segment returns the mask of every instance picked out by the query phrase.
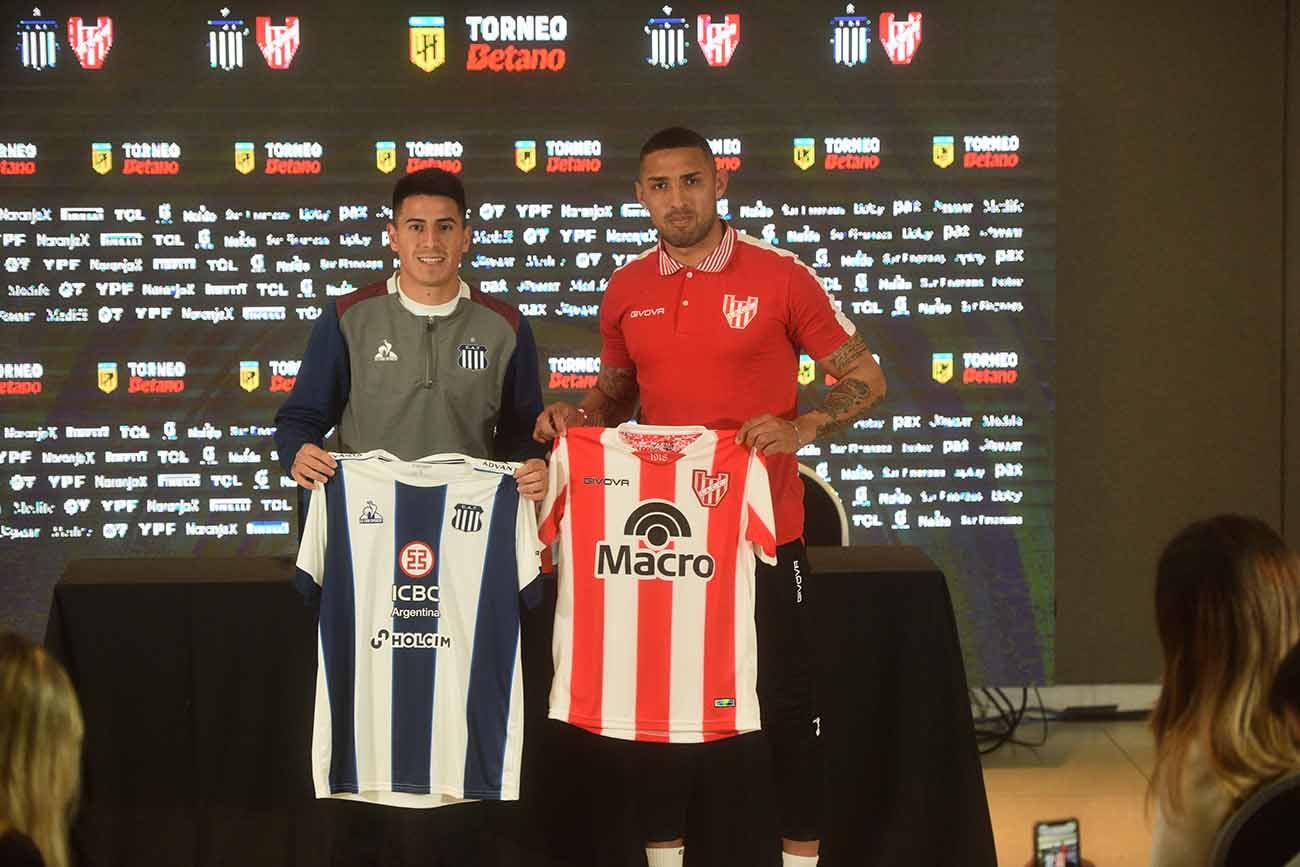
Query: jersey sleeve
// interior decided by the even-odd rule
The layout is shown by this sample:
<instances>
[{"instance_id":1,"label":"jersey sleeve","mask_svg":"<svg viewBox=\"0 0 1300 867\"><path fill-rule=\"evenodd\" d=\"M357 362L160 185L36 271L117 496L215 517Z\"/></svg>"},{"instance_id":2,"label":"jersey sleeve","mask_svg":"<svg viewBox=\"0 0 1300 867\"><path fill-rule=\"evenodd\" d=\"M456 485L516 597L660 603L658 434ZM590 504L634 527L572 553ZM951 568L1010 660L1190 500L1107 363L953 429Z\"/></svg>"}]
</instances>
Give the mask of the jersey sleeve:
<instances>
[{"instance_id":1,"label":"jersey sleeve","mask_svg":"<svg viewBox=\"0 0 1300 867\"><path fill-rule=\"evenodd\" d=\"M757 450L751 450L746 473L744 511L741 519L743 539L752 545L756 555L762 561L770 565L776 565L775 520L771 496L770 480L765 456Z\"/></svg>"},{"instance_id":2,"label":"jersey sleeve","mask_svg":"<svg viewBox=\"0 0 1300 867\"><path fill-rule=\"evenodd\" d=\"M559 537L561 520L566 510L568 493L568 458L567 437L561 436L556 439L548 465L548 492L542 503L541 510L541 520L538 533L542 546L551 546Z\"/></svg>"},{"instance_id":3,"label":"jersey sleeve","mask_svg":"<svg viewBox=\"0 0 1300 867\"><path fill-rule=\"evenodd\" d=\"M788 294L790 335L794 344L816 360L831 354L856 333L856 326L840 311L839 307L812 270L797 258L792 264Z\"/></svg>"},{"instance_id":4,"label":"jersey sleeve","mask_svg":"<svg viewBox=\"0 0 1300 867\"><path fill-rule=\"evenodd\" d=\"M322 485L310 493L306 520L297 558L294 583L308 605L319 602L320 588L323 583L328 530L327 511L327 492L330 485Z\"/></svg>"},{"instance_id":5,"label":"jersey sleeve","mask_svg":"<svg viewBox=\"0 0 1300 867\"><path fill-rule=\"evenodd\" d=\"M602 368L612 368L627 369L635 366L628 352L621 325L621 305L614 301L609 290L613 288L616 277L611 279L600 308L599 319L599 329L602 339L601 362Z\"/></svg>"}]
</instances>

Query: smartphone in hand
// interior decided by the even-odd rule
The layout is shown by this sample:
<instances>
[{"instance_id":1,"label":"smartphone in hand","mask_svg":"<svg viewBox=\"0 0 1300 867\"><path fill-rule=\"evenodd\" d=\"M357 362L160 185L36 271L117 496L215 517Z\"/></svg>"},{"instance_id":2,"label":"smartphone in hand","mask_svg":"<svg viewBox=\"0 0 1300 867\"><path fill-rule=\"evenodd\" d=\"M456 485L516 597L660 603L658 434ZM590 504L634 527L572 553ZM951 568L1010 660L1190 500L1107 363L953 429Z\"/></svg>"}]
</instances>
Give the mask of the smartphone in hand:
<instances>
[{"instance_id":1,"label":"smartphone in hand","mask_svg":"<svg viewBox=\"0 0 1300 867\"><path fill-rule=\"evenodd\" d=\"M1075 818L1041 821L1034 823L1033 843L1035 867L1078 867L1082 864L1079 821Z\"/></svg>"}]
</instances>

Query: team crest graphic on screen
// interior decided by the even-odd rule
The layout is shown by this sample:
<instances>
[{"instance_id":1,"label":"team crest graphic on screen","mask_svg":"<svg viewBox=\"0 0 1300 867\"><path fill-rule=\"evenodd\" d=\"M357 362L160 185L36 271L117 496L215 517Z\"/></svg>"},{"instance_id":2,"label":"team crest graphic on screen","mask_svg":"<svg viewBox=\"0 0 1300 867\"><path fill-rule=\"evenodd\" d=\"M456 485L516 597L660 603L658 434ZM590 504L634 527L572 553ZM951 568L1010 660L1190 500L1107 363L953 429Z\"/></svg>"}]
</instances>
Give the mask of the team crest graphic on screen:
<instances>
[{"instance_id":1,"label":"team crest graphic on screen","mask_svg":"<svg viewBox=\"0 0 1300 867\"><path fill-rule=\"evenodd\" d=\"M398 556L398 566L408 577L417 579L426 577L434 569L435 557L432 548L426 543L419 541L412 541L403 546Z\"/></svg>"},{"instance_id":2,"label":"team crest graphic on screen","mask_svg":"<svg viewBox=\"0 0 1300 867\"><path fill-rule=\"evenodd\" d=\"M99 389L106 394L115 391L118 386L118 373L117 364L113 362L99 362L97 369L97 385Z\"/></svg>"},{"instance_id":3,"label":"team crest graphic on screen","mask_svg":"<svg viewBox=\"0 0 1300 867\"><path fill-rule=\"evenodd\" d=\"M521 171L526 173L531 171L536 167L537 161L536 140L520 140L515 142L515 165Z\"/></svg>"},{"instance_id":4,"label":"team crest graphic on screen","mask_svg":"<svg viewBox=\"0 0 1300 867\"><path fill-rule=\"evenodd\" d=\"M396 169L396 143L393 141L378 141L376 144L376 166L379 171L386 173L390 173Z\"/></svg>"},{"instance_id":5,"label":"team crest graphic on screen","mask_svg":"<svg viewBox=\"0 0 1300 867\"><path fill-rule=\"evenodd\" d=\"M727 13L722 20L715 22L710 14L702 14L697 16L697 39L706 62L712 67L724 67L729 65L740 39L740 13Z\"/></svg>"},{"instance_id":6,"label":"team crest graphic on screen","mask_svg":"<svg viewBox=\"0 0 1300 867\"><path fill-rule=\"evenodd\" d=\"M849 4L845 15L831 18L832 33L833 59L835 64L850 67L868 62L871 37L871 23L868 17L853 14L853 4Z\"/></svg>"},{"instance_id":7,"label":"team crest graphic on screen","mask_svg":"<svg viewBox=\"0 0 1300 867\"><path fill-rule=\"evenodd\" d=\"M880 18L880 40L893 64L909 64L914 56L921 43L922 14L918 12L910 12L906 21L898 21L893 12L884 12Z\"/></svg>"},{"instance_id":8,"label":"team crest graphic on screen","mask_svg":"<svg viewBox=\"0 0 1300 867\"><path fill-rule=\"evenodd\" d=\"M19 36L18 47L23 67L34 70L45 70L56 66L59 43L57 30L58 22L52 19L24 19L19 22L17 31Z\"/></svg>"},{"instance_id":9,"label":"team crest graphic on screen","mask_svg":"<svg viewBox=\"0 0 1300 867\"><path fill-rule=\"evenodd\" d=\"M113 164L112 147L111 143L92 143L91 148L91 159L92 167L98 174L107 174L112 171Z\"/></svg>"},{"instance_id":10,"label":"team crest graphic on screen","mask_svg":"<svg viewBox=\"0 0 1300 867\"><path fill-rule=\"evenodd\" d=\"M244 43L248 30L243 19L234 18L208 19L209 31L208 38L209 64L212 69L230 71L244 68Z\"/></svg>"},{"instance_id":11,"label":"team crest graphic on screen","mask_svg":"<svg viewBox=\"0 0 1300 867\"><path fill-rule=\"evenodd\" d=\"M284 70L289 68L300 45L300 22L298 16L287 16L283 25L272 25L270 17L261 16L256 19L256 36L258 45L270 69L275 70Z\"/></svg>"},{"instance_id":12,"label":"team crest graphic on screen","mask_svg":"<svg viewBox=\"0 0 1300 867\"><path fill-rule=\"evenodd\" d=\"M617 541L603 540L597 543L595 577L600 578L634 577L641 579L675 580L681 578L711 579L715 570L715 560L694 537L688 519L675 505L667 501L654 499L644 501L630 513L624 524L623 539Z\"/></svg>"},{"instance_id":13,"label":"team crest graphic on screen","mask_svg":"<svg viewBox=\"0 0 1300 867\"><path fill-rule=\"evenodd\" d=\"M953 353L933 353L932 358L932 376L934 380L940 383L946 383L951 380L954 372L954 358Z\"/></svg>"},{"instance_id":14,"label":"team crest graphic on screen","mask_svg":"<svg viewBox=\"0 0 1300 867\"><path fill-rule=\"evenodd\" d=\"M933 161L939 168L946 168L954 162L955 156L955 141L953 136L947 135L933 135L932 155Z\"/></svg>"},{"instance_id":15,"label":"team crest graphic on screen","mask_svg":"<svg viewBox=\"0 0 1300 867\"><path fill-rule=\"evenodd\" d=\"M793 143L793 149L792 154L795 165L805 171L813 166L816 160L816 151L815 140L811 138L794 138Z\"/></svg>"},{"instance_id":16,"label":"team crest graphic on screen","mask_svg":"<svg viewBox=\"0 0 1300 867\"><path fill-rule=\"evenodd\" d=\"M445 62L445 20L443 16L412 16L408 19L409 29L409 58L412 64L427 73L441 67Z\"/></svg>"},{"instance_id":17,"label":"team crest graphic on screen","mask_svg":"<svg viewBox=\"0 0 1300 867\"><path fill-rule=\"evenodd\" d=\"M260 381L260 364L256 361L240 361L239 383L242 389L248 392L254 391L259 387Z\"/></svg>"},{"instance_id":18,"label":"team crest graphic on screen","mask_svg":"<svg viewBox=\"0 0 1300 867\"><path fill-rule=\"evenodd\" d=\"M256 164L256 152L253 143L249 142L236 142L234 148L234 157L235 167L241 174L248 174L255 170Z\"/></svg>"},{"instance_id":19,"label":"team crest graphic on screen","mask_svg":"<svg viewBox=\"0 0 1300 867\"><path fill-rule=\"evenodd\" d=\"M650 18L644 30L649 36L650 53L647 59L648 64L665 69L671 69L685 65L689 61L686 55L687 37L689 33L689 26L684 18L667 16ZM671 7L664 8L671 12Z\"/></svg>"},{"instance_id":20,"label":"team crest graphic on screen","mask_svg":"<svg viewBox=\"0 0 1300 867\"><path fill-rule=\"evenodd\" d=\"M68 19L68 34L69 42L83 69L101 69L107 55L113 44L114 32L112 18L99 16L94 25L86 25L82 18L78 16Z\"/></svg>"}]
</instances>

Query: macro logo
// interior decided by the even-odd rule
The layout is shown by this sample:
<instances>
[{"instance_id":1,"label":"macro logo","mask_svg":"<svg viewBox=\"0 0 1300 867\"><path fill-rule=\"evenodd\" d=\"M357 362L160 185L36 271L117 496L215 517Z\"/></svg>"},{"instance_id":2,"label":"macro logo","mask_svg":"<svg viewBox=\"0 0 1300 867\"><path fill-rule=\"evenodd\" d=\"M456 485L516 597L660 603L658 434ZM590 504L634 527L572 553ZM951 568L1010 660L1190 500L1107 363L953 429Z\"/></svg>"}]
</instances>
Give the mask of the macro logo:
<instances>
[{"instance_id":1,"label":"macro logo","mask_svg":"<svg viewBox=\"0 0 1300 867\"><path fill-rule=\"evenodd\" d=\"M943 384L948 382L952 379L954 372L954 356L952 352L942 353L937 352L932 354L932 378L937 382Z\"/></svg>"},{"instance_id":2,"label":"macro logo","mask_svg":"<svg viewBox=\"0 0 1300 867\"><path fill-rule=\"evenodd\" d=\"M273 25L270 17L258 16L255 23L256 39L260 50L271 70L288 70L300 46L301 37L299 16L286 16L284 25Z\"/></svg>"},{"instance_id":3,"label":"macro logo","mask_svg":"<svg viewBox=\"0 0 1300 867\"><path fill-rule=\"evenodd\" d=\"M410 16L408 20L409 30L409 58L411 63L426 73L430 73L444 64L446 43L445 20L443 16Z\"/></svg>"},{"instance_id":4,"label":"macro logo","mask_svg":"<svg viewBox=\"0 0 1300 867\"><path fill-rule=\"evenodd\" d=\"M112 171L113 164L112 145L106 142L91 143L91 164L94 171L102 175L107 174Z\"/></svg>"},{"instance_id":5,"label":"macro logo","mask_svg":"<svg viewBox=\"0 0 1300 867\"><path fill-rule=\"evenodd\" d=\"M650 53L646 60L650 65L665 69L672 69L685 65L688 61L686 51L689 28L685 18L672 15L672 7L664 6L664 17L651 17L644 29L649 38Z\"/></svg>"},{"instance_id":6,"label":"macro logo","mask_svg":"<svg viewBox=\"0 0 1300 867\"><path fill-rule=\"evenodd\" d=\"M394 171L396 167L396 143L393 141L377 141L375 144L375 163L378 170L384 173L390 173Z\"/></svg>"},{"instance_id":7,"label":"macro logo","mask_svg":"<svg viewBox=\"0 0 1300 867\"><path fill-rule=\"evenodd\" d=\"M795 165L804 171L812 167L816 161L816 147L814 138L801 137L793 139L792 157Z\"/></svg>"},{"instance_id":8,"label":"macro logo","mask_svg":"<svg viewBox=\"0 0 1300 867\"><path fill-rule=\"evenodd\" d=\"M622 538L599 541L596 546L596 577L605 579L629 577L672 581L681 578L694 578L707 581L713 576L716 566L715 561L692 535L691 527L684 514L672 503L662 500L652 499L641 502L629 515L624 524Z\"/></svg>"},{"instance_id":9,"label":"macro logo","mask_svg":"<svg viewBox=\"0 0 1300 867\"><path fill-rule=\"evenodd\" d=\"M715 22L710 14L701 14L697 16L697 40L706 61L711 67L724 67L729 65L740 40L740 13L727 13L721 21Z\"/></svg>"},{"instance_id":10,"label":"macro logo","mask_svg":"<svg viewBox=\"0 0 1300 867\"><path fill-rule=\"evenodd\" d=\"M239 366L239 383L241 388L247 392L253 392L259 387L260 381L260 364L255 360L250 361L240 361Z\"/></svg>"},{"instance_id":11,"label":"macro logo","mask_svg":"<svg viewBox=\"0 0 1300 867\"><path fill-rule=\"evenodd\" d=\"M466 64L467 70L515 73L531 71L558 72L567 64L567 50L554 44L566 42L568 23L564 15L529 15L495 16L470 15L465 18L470 40Z\"/></svg>"},{"instance_id":12,"label":"macro logo","mask_svg":"<svg viewBox=\"0 0 1300 867\"><path fill-rule=\"evenodd\" d=\"M208 47L210 68L225 71L243 68L245 59L244 42L249 32L243 18L229 18L229 9L221 9L222 18L208 20Z\"/></svg>"},{"instance_id":13,"label":"macro logo","mask_svg":"<svg viewBox=\"0 0 1300 867\"><path fill-rule=\"evenodd\" d=\"M910 64L921 43L922 35L922 12L910 12L906 21L898 21L893 12L885 12L880 15L880 39L891 62L896 65Z\"/></svg>"},{"instance_id":14,"label":"macro logo","mask_svg":"<svg viewBox=\"0 0 1300 867\"><path fill-rule=\"evenodd\" d=\"M113 20L105 16L98 16L94 25L87 25L80 16L69 18L67 28L69 42L82 68L93 70L101 69L114 40Z\"/></svg>"},{"instance_id":15,"label":"macro logo","mask_svg":"<svg viewBox=\"0 0 1300 867\"><path fill-rule=\"evenodd\" d=\"M935 165L941 168L946 168L954 163L955 155L955 138L950 135L935 135L932 140L932 158Z\"/></svg>"},{"instance_id":16,"label":"macro logo","mask_svg":"<svg viewBox=\"0 0 1300 867\"><path fill-rule=\"evenodd\" d=\"M18 49L23 67L37 71L43 71L56 66L59 46L58 31L58 22L53 19L35 17L20 20L17 27ZM34 10L34 14L39 16L39 10Z\"/></svg>"},{"instance_id":17,"label":"macro logo","mask_svg":"<svg viewBox=\"0 0 1300 867\"><path fill-rule=\"evenodd\" d=\"M522 172L527 173L532 171L537 166L537 149L535 140L517 140L514 145L515 166Z\"/></svg>"},{"instance_id":18,"label":"macro logo","mask_svg":"<svg viewBox=\"0 0 1300 867\"><path fill-rule=\"evenodd\" d=\"M871 20L865 16L854 14L854 3L846 5L846 14L831 18L833 54L833 63L850 68L868 61L871 38Z\"/></svg>"},{"instance_id":19,"label":"macro logo","mask_svg":"<svg viewBox=\"0 0 1300 867\"><path fill-rule=\"evenodd\" d=\"M119 383L118 372L118 368L116 362L99 362L97 366L97 386L101 392L108 394L114 392L117 388Z\"/></svg>"}]
</instances>

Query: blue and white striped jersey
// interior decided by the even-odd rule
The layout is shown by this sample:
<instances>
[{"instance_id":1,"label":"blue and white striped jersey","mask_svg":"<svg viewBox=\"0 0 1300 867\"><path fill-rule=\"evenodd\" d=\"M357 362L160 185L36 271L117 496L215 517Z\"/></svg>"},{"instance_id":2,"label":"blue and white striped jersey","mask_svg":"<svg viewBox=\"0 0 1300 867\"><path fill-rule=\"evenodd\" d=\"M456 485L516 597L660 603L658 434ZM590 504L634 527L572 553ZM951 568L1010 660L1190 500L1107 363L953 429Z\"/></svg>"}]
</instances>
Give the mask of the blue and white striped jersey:
<instances>
[{"instance_id":1,"label":"blue and white striped jersey","mask_svg":"<svg viewBox=\"0 0 1300 867\"><path fill-rule=\"evenodd\" d=\"M313 492L297 562L297 582L305 595L319 595L318 667L312 761L316 797L333 797L410 807L434 807L466 799L518 799L523 710L519 641L519 591L537 578L540 563L535 512L530 503L520 501L512 474L517 465L443 454L407 463L379 450L357 455L339 455L337 472L324 488Z\"/></svg>"}]
</instances>

